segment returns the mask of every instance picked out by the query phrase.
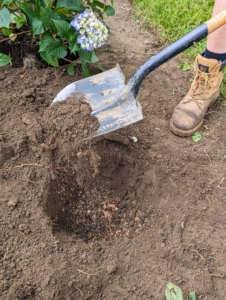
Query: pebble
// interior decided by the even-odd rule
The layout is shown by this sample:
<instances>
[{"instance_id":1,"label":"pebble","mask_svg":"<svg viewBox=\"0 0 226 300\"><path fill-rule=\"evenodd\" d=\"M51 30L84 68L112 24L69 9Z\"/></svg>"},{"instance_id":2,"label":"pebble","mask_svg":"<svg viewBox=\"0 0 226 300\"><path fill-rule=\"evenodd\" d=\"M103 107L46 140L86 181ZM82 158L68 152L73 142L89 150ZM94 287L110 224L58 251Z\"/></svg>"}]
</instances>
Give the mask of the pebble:
<instances>
[{"instance_id":1,"label":"pebble","mask_svg":"<svg viewBox=\"0 0 226 300\"><path fill-rule=\"evenodd\" d=\"M28 228L26 224L21 224L18 226L18 230L23 232L24 231Z\"/></svg>"},{"instance_id":2,"label":"pebble","mask_svg":"<svg viewBox=\"0 0 226 300\"><path fill-rule=\"evenodd\" d=\"M27 252L23 254L25 255L24 256L27 258L29 258L31 256L31 252Z\"/></svg>"},{"instance_id":3,"label":"pebble","mask_svg":"<svg viewBox=\"0 0 226 300\"><path fill-rule=\"evenodd\" d=\"M40 248L44 249L46 246L47 245L43 242L42 242L39 244Z\"/></svg>"},{"instance_id":4,"label":"pebble","mask_svg":"<svg viewBox=\"0 0 226 300\"><path fill-rule=\"evenodd\" d=\"M21 95L22 97L26 97L27 98L31 96L32 98L34 95L35 89L33 88L29 89L28 89L24 91Z\"/></svg>"},{"instance_id":5,"label":"pebble","mask_svg":"<svg viewBox=\"0 0 226 300\"><path fill-rule=\"evenodd\" d=\"M10 210L14 210L16 207L18 203L18 200L15 199L11 199L10 201L9 199L8 206L10 209Z\"/></svg>"},{"instance_id":6,"label":"pebble","mask_svg":"<svg viewBox=\"0 0 226 300\"><path fill-rule=\"evenodd\" d=\"M4 80L7 76L4 74L0 74L0 80Z\"/></svg>"},{"instance_id":7,"label":"pebble","mask_svg":"<svg viewBox=\"0 0 226 300\"><path fill-rule=\"evenodd\" d=\"M118 267L114 264L112 265L108 265L106 269L106 271L108 274L112 274L116 272L117 268Z\"/></svg>"},{"instance_id":8,"label":"pebble","mask_svg":"<svg viewBox=\"0 0 226 300\"><path fill-rule=\"evenodd\" d=\"M10 263L9 265L10 269L14 269L15 268L15 264L14 263Z\"/></svg>"}]
</instances>

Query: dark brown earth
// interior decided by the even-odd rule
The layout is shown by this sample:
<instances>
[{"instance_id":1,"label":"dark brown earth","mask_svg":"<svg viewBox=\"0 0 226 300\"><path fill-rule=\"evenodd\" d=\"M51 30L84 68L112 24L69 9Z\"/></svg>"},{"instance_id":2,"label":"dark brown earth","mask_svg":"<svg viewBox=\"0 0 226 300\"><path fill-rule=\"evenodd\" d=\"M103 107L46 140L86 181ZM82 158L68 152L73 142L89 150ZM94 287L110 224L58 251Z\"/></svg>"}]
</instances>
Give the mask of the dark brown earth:
<instances>
[{"instance_id":1,"label":"dark brown earth","mask_svg":"<svg viewBox=\"0 0 226 300\"><path fill-rule=\"evenodd\" d=\"M138 99L143 107L144 120L110 134L89 140L83 139L93 134L97 125L96 120L90 117L90 108L74 99L49 107L58 92L69 83L83 78L79 66L74 76L67 75L64 68L19 68L5 67L0 69L1 100L0 115L0 182L1 186L0 217L1 230L0 235L0 300L26 300L121 299L141 300L150 299L165 299L164 290L169 281L181 287L186 295L195 289L198 299L225 299L226 291L226 173L225 169L226 157L226 102L221 97L214 109L208 112L200 132L203 138L197 144L190 138L181 138L173 135L169 129L169 121L174 107L186 93L193 75L177 69L178 59L174 59L159 68L144 80ZM153 33L133 18L132 7L127 0L122 5L116 0L116 16L108 20L112 33L110 40L98 53L103 67L109 69L119 63L127 80L144 61L159 51L161 46ZM92 66L92 74L97 72ZM131 137L137 137L136 143Z\"/></svg>"}]
</instances>

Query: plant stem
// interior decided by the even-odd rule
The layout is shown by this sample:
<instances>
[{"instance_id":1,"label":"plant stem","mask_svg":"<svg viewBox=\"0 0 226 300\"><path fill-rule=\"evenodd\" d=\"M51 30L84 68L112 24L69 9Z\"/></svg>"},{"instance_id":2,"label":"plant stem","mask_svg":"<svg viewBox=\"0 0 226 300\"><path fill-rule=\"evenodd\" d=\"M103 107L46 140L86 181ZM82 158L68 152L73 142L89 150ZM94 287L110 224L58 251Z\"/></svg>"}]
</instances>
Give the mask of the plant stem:
<instances>
[{"instance_id":1,"label":"plant stem","mask_svg":"<svg viewBox=\"0 0 226 300\"><path fill-rule=\"evenodd\" d=\"M32 32L32 30L27 30L29 31L25 31L15 34L13 34L13 36L17 36L22 34ZM9 38L6 38L2 40L0 40L0 43L11 39L11 37L7 37Z\"/></svg>"},{"instance_id":2,"label":"plant stem","mask_svg":"<svg viewBox=\"0 0 226 300\"><path fill-rule=\"evenodd\" d=\"M70 60L65 58L61 58L64 60L68 62L72 63L74 62Z\"/></svg>"},{"instance_id":3,"label":"plant stem","mask_svg":"<svg viewBox=\"0 0 226 300\"><path fill-rule=\"evenodd\" d=\"M52 0L50 7L51 10L54 3L54 0Z\"/></svg>"}]
</instances>

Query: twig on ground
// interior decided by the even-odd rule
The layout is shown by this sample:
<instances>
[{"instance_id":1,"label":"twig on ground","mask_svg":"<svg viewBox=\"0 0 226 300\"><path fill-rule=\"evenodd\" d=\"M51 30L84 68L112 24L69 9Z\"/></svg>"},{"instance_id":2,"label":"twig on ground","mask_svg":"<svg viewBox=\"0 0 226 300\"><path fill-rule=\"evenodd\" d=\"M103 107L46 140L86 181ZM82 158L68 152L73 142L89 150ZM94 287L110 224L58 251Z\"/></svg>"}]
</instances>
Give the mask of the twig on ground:
<instances>
[{"instance_id":1,"label":"twig on ground","mask_svg":"<svg viewBox=\"0 0 226 300\"><path fill-rule=\"evenodd\" d=\"M204 276L216 277L225 278L226 276L226 275L214 274L209 273L211 274L209 274L203 273Z\"/></svg>"},{"instance_id":2,"label":"twig on ground","mask_svg":"<svg viewBox=\"0 0 226 300\"><path fill-rule=\"evenodd\" d=\"M204 261L205 259L198 251L194 250L193 250L196 254L200 256Z\"/></svg>"},{"instance_id":3,"label":"twig on ground","mask_svg":"<svg viewBox=\"0 0 226 300\"><path fill-rule=\"evenodd\" d=\"M217 187L218 188L220 188L221 185L225 179L225 178L224 176Z\"/></svg>"},{"instance_id":4,"label":"twig on ground","mask_svg":"<svg viewBox=\"0 0 226 300\"><path fill-rule=\"evenodd\" d=\"M8 253L8 246L5 254L4 255L3 260L5 263L5 259Z\"/></svg>"},{"instance_id":5,"label":"twig on ground","mask_svg":"<svg viewBox=\"0 0 226 300\"><path fill-rule=\"evenodd\" d=\"M199 270L195 270L195 273L192 277L193 280L195 278L193 277L200 275L201 273L201 271Z\"/></svg>"},{"instance_id":6,"label":"twig on ground","mask_svg":"<svg viewBox=\"0 0 226 300\"><path fill-rule=\"evenodd\" d=\"M209 155L205 149L204 151L209 159L210 163L212 161Z\"/></svg>"},{"instance_id":7,"label":"twig on ground","mask_svg":"<svg viewBox=\"0 0 226 300\"><path fill-rule=\"evenodd\" d=\"M32 166L37 167L45 167L43 165L37 164L21 164L23 165L13 167L13 169L20 168L27 166L31 166L32 168Z\"/></svg>"},{"instance_id":8,"label":"twig on ground","mask_svg":"<svg viewBox=\"0 0 226 300\"><path fill-rule=\"evenodd\" d=\"M91 274L83 271L79 269L77 269L78 271L84 274L91 276L97 276L99 274Z\"/></svg>"},{"instance_id":9,"label":"twig on ground","mask_svg":"<svg viewBox=\"0 0 226 300\"><path fill-rule=\"evenodd\" d=\"M16 36L27 33L32 32L32 30L30 30L26 31L20 32L16 34L13 34L13 36ZM1 40L0 41L1 44L3 42L9 40L13 37L12 36Z\"/></svg>"},{"instance_id":10,"label":"twig on ground","mask_svg":"<svg viewBox=\"0 0 226 300\"><path fill-rule=\"evenodd\" d=\"M47 167L43 165L37 164L21 164L23 165L19 165L12 168L4 169L0 169L0 170L5 171L9 171L13 169L27 167L25 166L34 167L43 167L48 169L51 167Z\"/></svg>"},{"instance_id":11,"label":"twig on ground","mask_svg":"<svg viewBox=\"0 0 226 300\"><path fill-rule=\"evenodd\" d=\"M74 286L81 294L84 298L84 295L80 289L78 287Z\"/></svg>"}]
</instances>

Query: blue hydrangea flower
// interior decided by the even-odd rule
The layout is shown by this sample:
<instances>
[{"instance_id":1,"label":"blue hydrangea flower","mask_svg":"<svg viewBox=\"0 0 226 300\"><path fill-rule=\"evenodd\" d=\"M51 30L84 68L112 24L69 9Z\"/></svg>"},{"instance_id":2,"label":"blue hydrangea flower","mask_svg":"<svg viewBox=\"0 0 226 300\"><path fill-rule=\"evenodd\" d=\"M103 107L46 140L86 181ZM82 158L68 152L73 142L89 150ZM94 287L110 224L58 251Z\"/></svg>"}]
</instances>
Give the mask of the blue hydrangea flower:
<instances>
[{"instance_id":1,"label":"blue hydrangea flower","mask_svg":"<svg viewBox=\"0 0 226 300\"><path fill-rule=\"evenodd\" d=\"M80 44L82 49L89 51L91 51L102 46L107 40L108 36L109 36L107 27L99 20L97 18L93 12L90 13L86 11L85 11L69 23L73 26L80 34L77 40L78 44Z\"/></svg>"}]
</instances>

